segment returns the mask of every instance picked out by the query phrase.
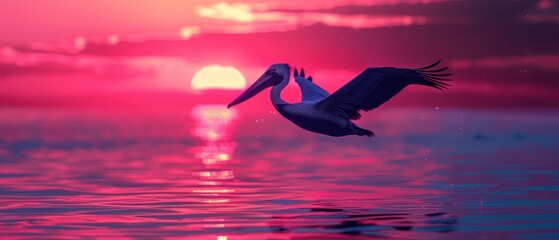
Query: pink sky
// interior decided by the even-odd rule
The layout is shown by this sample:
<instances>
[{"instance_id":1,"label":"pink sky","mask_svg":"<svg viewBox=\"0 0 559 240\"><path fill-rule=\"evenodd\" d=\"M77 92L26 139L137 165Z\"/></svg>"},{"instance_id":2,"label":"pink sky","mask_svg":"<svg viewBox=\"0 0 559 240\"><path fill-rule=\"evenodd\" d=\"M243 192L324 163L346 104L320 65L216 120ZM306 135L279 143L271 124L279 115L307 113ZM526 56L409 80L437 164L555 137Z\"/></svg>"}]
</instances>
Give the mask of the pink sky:
<instances>
[{"instance_id":1,"label":"pink sky","mask_svg":"<svg viewBox=\"0 0 559 240\"><path fill-rule=\"evenodd\" d=\"M114 101L129 99L126 94L140 98L138 93L164 97L166 92L176 93L188 102L202 101L209 95L192 89L190 82L197 70L209 65L234 66L251 84L270 64L284 61L295 67L305 67L319 85L332 92L368 66L422 67L440 59L455 73L453 87L445 94L415 86L394 100L399 105L430 105L439 102L449 106L474 107L547 107L559 104L557 96L559 47L554 40L559 39L558 4L553 1L519 1L504 5L493 5L480 1L434 1L402 0L368 1L349 0L312 2L291 1L164 1L58 1L46 3L26 0L7 3L0 9L0 84L1 106L43 105L49 101L53 105L77 105L81 102L95 105L100 97ZM297 101L298 89L291 85L286 94L286 98ZM237 93L223 93L220 101L227 102Z\"/></svg>"}]
</instances>

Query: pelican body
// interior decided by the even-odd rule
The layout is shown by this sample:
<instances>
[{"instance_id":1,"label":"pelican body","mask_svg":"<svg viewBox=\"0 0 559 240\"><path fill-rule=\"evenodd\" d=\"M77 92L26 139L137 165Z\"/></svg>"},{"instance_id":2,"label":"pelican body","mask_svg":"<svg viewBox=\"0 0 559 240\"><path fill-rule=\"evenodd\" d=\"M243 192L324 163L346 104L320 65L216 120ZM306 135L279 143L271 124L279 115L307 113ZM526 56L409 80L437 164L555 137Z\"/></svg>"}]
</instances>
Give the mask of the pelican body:
<instances>
[{"instance_id":1,"label":"pelican body","mask_svg":"<svg viewBox=\"0 0 559 240\"><path fill-rule=\"evenodd\" d=\"M349 135L368 136L375 136L372 131L359 127L350 120L358 120L362 115L358 112L372 110L383 104L409 85L414 84L424 85L442 90L451 86L445 82L451 80L444 78L452 74L443 72L448 68L433 69L441 62L439 61L424 68L410 69L388 67L374 68L368 68L345 85L331 95L313 82L312 76L306 77L303 68L300 72L294 69L293 73L294 79L301 89L302 95L301 102L292 104L288 103L281 98L281 91L288 85L291 74L291 70L288 64L272 64L260 78L229 104L228 108L241 103L251 98L268 87L272 87L270 95L273 106L283 116L298 126L306 130L317 133L336 137Z\"/></svg>"}]
</instances>

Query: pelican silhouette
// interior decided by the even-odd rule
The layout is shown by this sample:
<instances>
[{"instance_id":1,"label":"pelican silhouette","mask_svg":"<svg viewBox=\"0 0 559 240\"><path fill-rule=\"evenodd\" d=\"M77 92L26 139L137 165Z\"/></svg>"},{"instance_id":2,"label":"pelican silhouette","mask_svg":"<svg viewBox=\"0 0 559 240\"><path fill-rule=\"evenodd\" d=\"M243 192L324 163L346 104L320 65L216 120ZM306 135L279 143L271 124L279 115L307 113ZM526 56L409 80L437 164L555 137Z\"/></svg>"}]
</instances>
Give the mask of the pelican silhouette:
<instances>
[{"instance_id":1,"label":"pelican silhouette","mask_svg":"<svg viewBox=\"0 0 559 240\"><path fill-rule=\"evenodd\" d=\"M361 116L360 111L369 111L378 107L390 99L407 86L413 84L423 85L443 90L451 86L446 82L451 80L446 78L452 73L445 73L448 67L434 68L441 62L438 61L430 65L422 68L414 69L387 67L371 67L366 69L352 80L331 95L314 83L312 77L305 78L304 68L299 72L294 68L294 78L302 93L302 102L291 104L283 100L280 95L281 91L288 85L291 71L288 64L274 64L253 84L229 104L228 108L241 103L249 99L266 88L271 87L271 102L280 114L298 126L309 131L336 137L349 135L374 136L374 132L359 127L350 120L358 120Z\"/></svg>"}]
</instances>

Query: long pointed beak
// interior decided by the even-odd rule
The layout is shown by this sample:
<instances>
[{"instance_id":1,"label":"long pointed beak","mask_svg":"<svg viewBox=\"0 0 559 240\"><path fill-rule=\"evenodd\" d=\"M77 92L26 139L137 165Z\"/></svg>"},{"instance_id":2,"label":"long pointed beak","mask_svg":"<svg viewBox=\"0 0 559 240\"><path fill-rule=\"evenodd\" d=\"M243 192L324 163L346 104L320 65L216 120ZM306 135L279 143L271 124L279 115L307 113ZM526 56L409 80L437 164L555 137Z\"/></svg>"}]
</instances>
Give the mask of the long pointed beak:
<instances>
[{"instance_id":1,"label":"long pointed beak","mask_svg":"<svg viewBox=\"0 0 559 240\"><path fill-rule=\"evenodd\" d=\"M233 106L241 103L251 98L268 87L274 85L274 81L271 81L271 80L273 76L269 74L264 74L255 82L240 95L229 104L226 106L229 108Z\"/></svg>"}]
</instances>

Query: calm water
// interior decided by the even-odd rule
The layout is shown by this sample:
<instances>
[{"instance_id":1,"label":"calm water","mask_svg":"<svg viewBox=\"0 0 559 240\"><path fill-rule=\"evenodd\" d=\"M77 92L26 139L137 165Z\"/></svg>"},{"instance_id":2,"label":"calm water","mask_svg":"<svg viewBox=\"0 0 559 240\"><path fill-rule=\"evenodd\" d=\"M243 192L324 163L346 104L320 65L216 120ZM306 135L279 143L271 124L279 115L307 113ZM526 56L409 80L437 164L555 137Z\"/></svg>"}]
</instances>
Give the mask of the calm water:
<instances>
[{"instance_id":1,"label":"calm water","mask_svg":"<svg viewBox=\"0 0 559 240\"><path fill-rule=\"evenodd\" d=\"M339 138L325 137L302 131L270 110L250 115L243 110L227 110L221 105L199 105L192 107L155 111L128 111L17 109L3 109L0 113L0 233L1 239L93 238L156 239L365 239L369 238L442 239L508 239L559 238L559 112L496 112L453 109L383 109L366 115L359 125L373 130L379 136L374 138L353 137Z\"/></svg>"}]
</instances>

